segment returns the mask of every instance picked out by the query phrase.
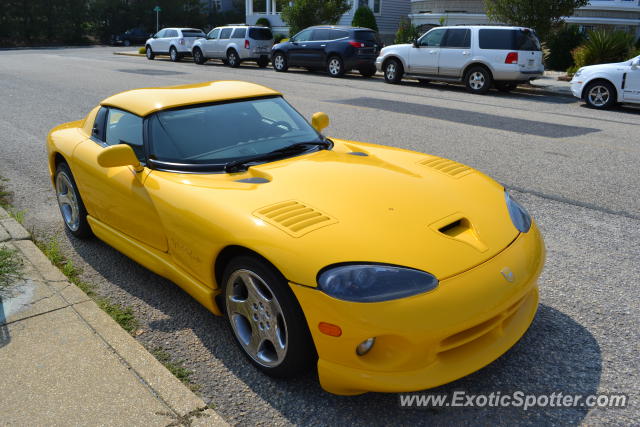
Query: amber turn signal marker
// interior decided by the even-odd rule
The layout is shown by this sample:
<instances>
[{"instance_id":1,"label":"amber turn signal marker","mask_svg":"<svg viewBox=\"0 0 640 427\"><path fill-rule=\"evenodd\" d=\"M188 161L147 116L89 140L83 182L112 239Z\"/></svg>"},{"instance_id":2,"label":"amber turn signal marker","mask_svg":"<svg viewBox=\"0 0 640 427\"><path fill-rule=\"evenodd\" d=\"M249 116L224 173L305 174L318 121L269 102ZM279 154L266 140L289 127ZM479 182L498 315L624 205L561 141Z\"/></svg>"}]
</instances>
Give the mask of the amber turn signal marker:
<instances>
[{"instance_id":1,"label":"amber turn signal marker","mask_svg":"<svg viewBox=\"0 0 640 427\"><path fill-rule=\"evenodd\" d=\"M318 325L320 331L325 334L330 336L337 337L341 336L342 332L341 328L339 326L332 324L324 322L320 322Z\"/></svg>"}]
</instances>

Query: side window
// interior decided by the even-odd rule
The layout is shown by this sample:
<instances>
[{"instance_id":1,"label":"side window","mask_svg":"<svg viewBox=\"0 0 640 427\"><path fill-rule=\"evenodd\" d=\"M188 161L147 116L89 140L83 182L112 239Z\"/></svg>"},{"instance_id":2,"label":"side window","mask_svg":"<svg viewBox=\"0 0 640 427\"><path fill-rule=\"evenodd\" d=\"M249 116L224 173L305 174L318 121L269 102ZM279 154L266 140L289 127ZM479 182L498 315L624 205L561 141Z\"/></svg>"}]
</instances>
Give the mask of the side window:
<instances>
[{"instance_id":1,"label":"side window","mask_svg":"<svg viewBox=\"0 0 640 427\"><path fill-rule=\"evenodd\" d=\"M105 121L108 110L106 107L101 107L96 115L93 128L92 129L92 137L100 141L105 142Z\"/></svg>"},{"instance_id":2,"label":"side window","mask_svg":"<svg viewBox=\"0 0 640 427\"><path fill-rule=\"evenodd\" d=\"M292 41L299 42L303 42L312 40L311 39L313 30L304 30L296 35Z\"/></svg>"},{"instance_id":3,"label":"side window","mask_svg":"<svg viewBox=\"0 0 640 427\"><path fill-rule=\"evenodd\" d=\"M232 38L237 39L235 38L242 39L246 37L246 28L236 28L233 33Z\"/></svg>"},{"instance_id":4,"label":"side window","mask_svg":"<svg viewBox=\"0 0 640 427\"><path fill-rule=\"evenodd\" d=\"M220 34L220 39L229 39L231 35L233 28L223 28Z\"/></svg>"},{"instance_id":5,"label":"side window","mask_svg":"<svg viewBox=\"0 0 640 427\"><path fill-rule=\"evenodd\" d=\"M348 37L349 33L345 31L341 30L329 30L330 34L329 36L329 40L336 40Z\"/></svg>"},{"instance_id":6,"label":"side window","mask_svg":"<svg viewBox=\"0 0 640 427\"><path fill-rule=\"evenodd\" d=\"M313 35L311 39L313 41L323 41L332 40L331 30L327 29L317 29L313 31Z\"/></svg>"},{"instance_id":7,"label":"side window","mask_svg":"<svg viewBox=\"0 0 640 427\"><path fill-rule=\"evenodd\" d=\"M207 35L208 40L209 39L217 39L219 36L221 30L218 28L213 30Z\"/></svg>"},{"instance_id":8,"label":"side window","mask_svg":"<svg viewBox=\"0 0 640 427\"><path fill-rule=\"evenodd\" d=\"M419 41L419 46L439 47L446 31L445 29L434 29L425 34Z\"/></svg>"},{"instance_id":9,"label":"side window","mask_svg":"<svg viewBox=\"0 0 640 427\"><path fill-rule=\"evenodd\" d=\"M144 160L143 135L143 119L135 115L112 107L108 112L106 131L106 141L107 145L127 144L131 146L139 159Z\"/></svg>"},{"instance_id":10,"label":"side window","mask_svg":"<svg viewBox=\"0 0 640 427\"><path fill-rule=\"evenodd\" d=\"M448 29L445 36L441 46L449 48L470 48L470 29Z\"/></svg>"}]
</instances>

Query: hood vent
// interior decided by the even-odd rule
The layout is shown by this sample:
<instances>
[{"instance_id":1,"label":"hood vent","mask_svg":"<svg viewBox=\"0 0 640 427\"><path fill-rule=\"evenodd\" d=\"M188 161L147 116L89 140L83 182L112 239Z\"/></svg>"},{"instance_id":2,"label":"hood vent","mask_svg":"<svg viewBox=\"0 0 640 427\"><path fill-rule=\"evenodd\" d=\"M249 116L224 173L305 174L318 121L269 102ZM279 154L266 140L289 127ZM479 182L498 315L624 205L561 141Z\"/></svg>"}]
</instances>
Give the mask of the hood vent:
<instances>
[{"instance_id":1,"label":"hood vent","mask_svg":"<svg viewBox=\"0 0 640 427\"><path fill-rule=\"evenodd\" d=\"M473 172L473 169L467 166L451 160L435 156L429 156L429 157L419 162L421 165L426 166L448 175L455 178L460 178L469 174Z\"/></svg>"},{"instance_id":2,"label":"hood vent","mask_svg":"<svg viewBox=\"0 0 640 427\"><path fill-rule=\"evenodd\" d=\"M327 214L296 201L292 200L279 203L262 208L254 212L255 216L273 225L294 237L299 237L319 228L339 222Z\"/></svg>"}]
</instances>

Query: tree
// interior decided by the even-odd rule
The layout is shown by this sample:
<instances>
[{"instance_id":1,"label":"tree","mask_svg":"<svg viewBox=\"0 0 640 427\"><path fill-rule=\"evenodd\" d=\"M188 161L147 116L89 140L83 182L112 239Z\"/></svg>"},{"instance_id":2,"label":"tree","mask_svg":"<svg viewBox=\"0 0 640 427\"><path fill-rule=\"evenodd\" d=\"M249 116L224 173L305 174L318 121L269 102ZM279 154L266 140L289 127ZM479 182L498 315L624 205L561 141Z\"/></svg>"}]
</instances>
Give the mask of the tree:
<instances>
[{"instance_id":1,"label":"tree","mask_svg":"<svg viewBox=\"0 0 640 427\"><path fill-rule=\"evenodd\" d=\"M572 15L575 9L585 6L590 2L588 0L485 0L487 15L493 20L509 24L533 28L541 39L545 40L551 31L553 27L562 22L563 17Z\"/></svg>"},{"instance_id":2,"label":"tree","mask_svg":"<svg viewBox=\"0 0 640 427\"><path fill-rule=\"evenodd\" d=\"M419 37L419 32L417 28L411 22L408 18L400 18L400 20L394 43L397 44L411 43Z\"/></svg>"},{"instance_id":3,"label":"tree","mask_svg":"<svg viewBox=\"0 0 640 427\"><path fill-rule=\"evenodd\" d=\"M283 20L289 27L292 35L310 26L322 24L333 24L337 23L343 14L350 10L352 4L347 0L295 0L293 4L284 6L282 12L281 16Z\"/></svg>"},{"instance_id":4,"label":"tree","mask_svg":"<svg viewBox=\"0 0 640 427\"><path fill-rule=\"evenodd\" d=\"M378 32L377 22L375 16L373 12L369 7L365 6L360 6L356 11L353 19L351 25L355 27L362 27L371 29Z\"/></svg>"},{"instance_id":5,"label":"tree","mask_svg":"<svg viewBox=\"0 0 640 427\"><path fill-rule=\"evenodd\" d=\"M580 31L577 25L562 25L548 36L546 43L546 47L549 51L545 57L545 66L550 69L563 71L574 65L574 63L571 52L584 42L585 36Z\"/></svg>"}]
</instances>

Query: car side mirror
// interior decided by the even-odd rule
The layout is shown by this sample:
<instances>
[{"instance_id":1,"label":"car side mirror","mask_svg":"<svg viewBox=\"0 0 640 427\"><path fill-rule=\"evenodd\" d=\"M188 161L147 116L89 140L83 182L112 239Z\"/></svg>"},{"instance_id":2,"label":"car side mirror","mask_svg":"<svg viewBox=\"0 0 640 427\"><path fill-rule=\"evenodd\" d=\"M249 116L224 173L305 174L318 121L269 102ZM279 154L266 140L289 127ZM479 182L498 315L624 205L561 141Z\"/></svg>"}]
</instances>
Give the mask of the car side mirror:
<instances>
[{"instance_id":1,"label":"car side mirror","mask_svg":"<svg viewBox=\"0 0 640 427\"><path fill-rule=\"evenodd\" d=\"M417 39L416 39L414 40L413 41L413 45L415 48L419 48L420 46Z\"/></svg>"},{"instance_id":2,"label":"car side mirror","mask_svg":"<svg viewBox=\"0 0 640 427\"><path fill-rule=\"evenodd\" d=\"M639 67L640 67L640 58L635 58L631 63L631 68L635 70L636 69Z\"/></svg>"},{"instance_id":3,"label":"car side mirror","mask_svg":"<svg viewBox=\"0 0 640 427\"><path fill-rule=\"evenodd\" d=\"M330 120L327 114L322 112L317 112L313 114L311 123L314 129L315 129L319 132L322 132L322 130L328 127L330 123Z\"/></svg>"},{"instance_id":4,"label":"car side mirror","mask_svg":"<svg viewBox=\"0 0 640 427\"><path fill-rule=\"evenodd\" d=\"M120 144L105 148L98 154L97 159L98 164L102 167L107 168L115 167L132 166L136 172L141 172L144 168L140 163L133 150L129 145L124 144Z\"/></svg>"}]
</instances>

